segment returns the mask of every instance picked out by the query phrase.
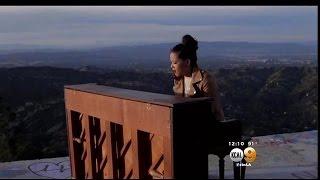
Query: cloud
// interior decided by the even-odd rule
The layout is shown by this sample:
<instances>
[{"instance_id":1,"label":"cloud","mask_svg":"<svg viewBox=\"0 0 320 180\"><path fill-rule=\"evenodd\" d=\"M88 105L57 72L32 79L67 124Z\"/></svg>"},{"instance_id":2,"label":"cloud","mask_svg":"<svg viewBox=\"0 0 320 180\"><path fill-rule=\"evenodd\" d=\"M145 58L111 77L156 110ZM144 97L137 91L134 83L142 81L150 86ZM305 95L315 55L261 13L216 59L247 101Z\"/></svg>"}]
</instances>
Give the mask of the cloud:
<instances>
[{"instance_id":1,"label":"cloud","mask_svg":"<svg viewBox=\"0 0 320 180\"><path fill-rule=\"evenodd\" d=\"M245 7L239 6L171 6L160 6L156 7L152 6L104 6L100 7L94 6L70 6L72 7L59 6L51 7L41 6L39 7L0 7L0 14L2 18L0 20L13 19L17 20L21 23L36 20L41 22L43 19L53 23L63 22L74 23L80 22L81 23L87 22L96 23L110 23L114 22L123 23L129 23L133 22L138 23L153 23L166 24L189 25L204 25L234 23L248 23L250 24L263 22L265 18L274 20L271 22L285 22L282 20L290 19L291 17L300 18L298 21L312 18L316 19L317 11L316 7L281 7L264 6L260 7L250 6Z\"/></svg>"},{"instance_id":2,"label":"cloud","mask_svg":"<svg viewBox=\"0 0 320 180\"><path fill-rule=\"evenodd\" d=\"M136 43L153 43L178 41L181 35L188 33L192 34L200 40L215 41L266 41L270 42L275 41L316 41L317 37L317 7L310 7L306 6L302 7L292 6L288 7L282 6L277 7L269 6L263 6L259 7L251 6L101 6L57 6L53 7L43 6L26 6L18 7L10 6L0 7L0 43L5 44L21 43L40 44L59 45L63 46L92 45L102 44L107 45L114 45Z\"/></svg>"}]
</instances>

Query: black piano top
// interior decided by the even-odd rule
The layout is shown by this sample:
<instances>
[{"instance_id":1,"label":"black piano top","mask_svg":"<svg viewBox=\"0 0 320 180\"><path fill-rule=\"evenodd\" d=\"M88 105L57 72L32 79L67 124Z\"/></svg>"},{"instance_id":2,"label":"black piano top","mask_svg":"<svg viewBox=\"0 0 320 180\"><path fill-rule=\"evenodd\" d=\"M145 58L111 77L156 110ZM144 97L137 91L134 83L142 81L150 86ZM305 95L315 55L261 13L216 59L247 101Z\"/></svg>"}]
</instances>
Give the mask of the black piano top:
<instances>
[{"instance_id":1,"label":"black piano top","mask_svg":"<svg viewBox=\"0 0 320 180\"><path fill-rule=\"evenodd\" d=\"M75 90L85 92L102 95L112 97L131 100L136 101L159 105L172 107L179 104L185 103L189 103L206 100L213 100L213 98L209 97L193 98L189 98L178 96L177 96L155 93L140 91L121 88L112 87L103 85L98 85L94 83L88 83L90 84L68 85L64 86L66 90L67 89Z\"/></svg>"}]
</instances>

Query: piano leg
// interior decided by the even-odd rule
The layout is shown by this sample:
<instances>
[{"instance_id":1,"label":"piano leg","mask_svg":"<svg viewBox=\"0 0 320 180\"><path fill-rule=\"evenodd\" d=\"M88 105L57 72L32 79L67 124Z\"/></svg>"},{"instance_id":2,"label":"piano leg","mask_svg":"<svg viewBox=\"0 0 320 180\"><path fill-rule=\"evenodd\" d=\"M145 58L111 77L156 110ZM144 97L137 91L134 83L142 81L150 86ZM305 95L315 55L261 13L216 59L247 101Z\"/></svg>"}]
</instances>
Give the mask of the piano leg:
<instances>
[{"instance_id":1,"label":"piano leg","mask_svg":"<svg viewBox=\"0 0 320 180\"><path fill-rule=\"evenodd\" d=\"M219 157L219 179L224 179L224 157Z\"/></svg>"},{"instance_id":2,"label":"piano leg","mask_svg":"<svg viewBox=\"0 0 320 180\"><path fill-rule=\"evenodd\" d=\"M237 163L240 163L238 162L233 162L234 170L234 179L240 179L240 166L236 166Z\"/></svg>"}]
</instances>

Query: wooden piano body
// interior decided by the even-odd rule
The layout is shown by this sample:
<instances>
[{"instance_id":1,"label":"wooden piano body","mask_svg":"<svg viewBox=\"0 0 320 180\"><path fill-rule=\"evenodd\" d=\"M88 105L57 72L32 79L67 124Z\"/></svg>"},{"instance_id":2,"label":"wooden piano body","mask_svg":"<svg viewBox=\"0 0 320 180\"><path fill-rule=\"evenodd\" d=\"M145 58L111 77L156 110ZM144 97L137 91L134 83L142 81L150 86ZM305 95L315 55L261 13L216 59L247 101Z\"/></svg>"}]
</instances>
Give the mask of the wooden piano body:
<instances>
[{"instance_id":1,"label":"wooden piano body","mask_svg":"<svg viewBox=\"0 0 320 180\"><path fill-rule=\"evenodd\" d=\"M115 179L142 178L152 179L163 178L192 177L198 177L207 178L208 173L208 169L202 168L197 168L202 164L207 162L207 130L210 114L211 98L188 98L117 88L93 84L82 84L76 85L65 86L65 104L67 119L68 144L71 167L72 178Z\"/></svg>"}]
</instances>

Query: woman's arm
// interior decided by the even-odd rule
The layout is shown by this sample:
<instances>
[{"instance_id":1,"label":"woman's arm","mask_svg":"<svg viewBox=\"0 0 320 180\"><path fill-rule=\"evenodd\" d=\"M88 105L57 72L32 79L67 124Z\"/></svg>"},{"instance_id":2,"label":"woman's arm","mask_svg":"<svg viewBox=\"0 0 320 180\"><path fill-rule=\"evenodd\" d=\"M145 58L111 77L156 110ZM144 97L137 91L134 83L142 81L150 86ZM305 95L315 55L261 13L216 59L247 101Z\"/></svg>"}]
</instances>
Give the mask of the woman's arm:
<instances>
[{"instance_id":1,"label":"woman's arm","mask_svg":"<svg viewBox=\"0 0 320 180\"><path fill-rule=\"evenodd\" d=\"M214 75L210 75L209 73L205 73L205 75L203 81L204 82L203 87L203 92L205 96L214 98L214 100L212 104L212 110L214 114L216 119L219 121L223 121L224 119L224 113L221 104L219 92L218 86L215 78Z\"/></svg>"}]
</instances>

